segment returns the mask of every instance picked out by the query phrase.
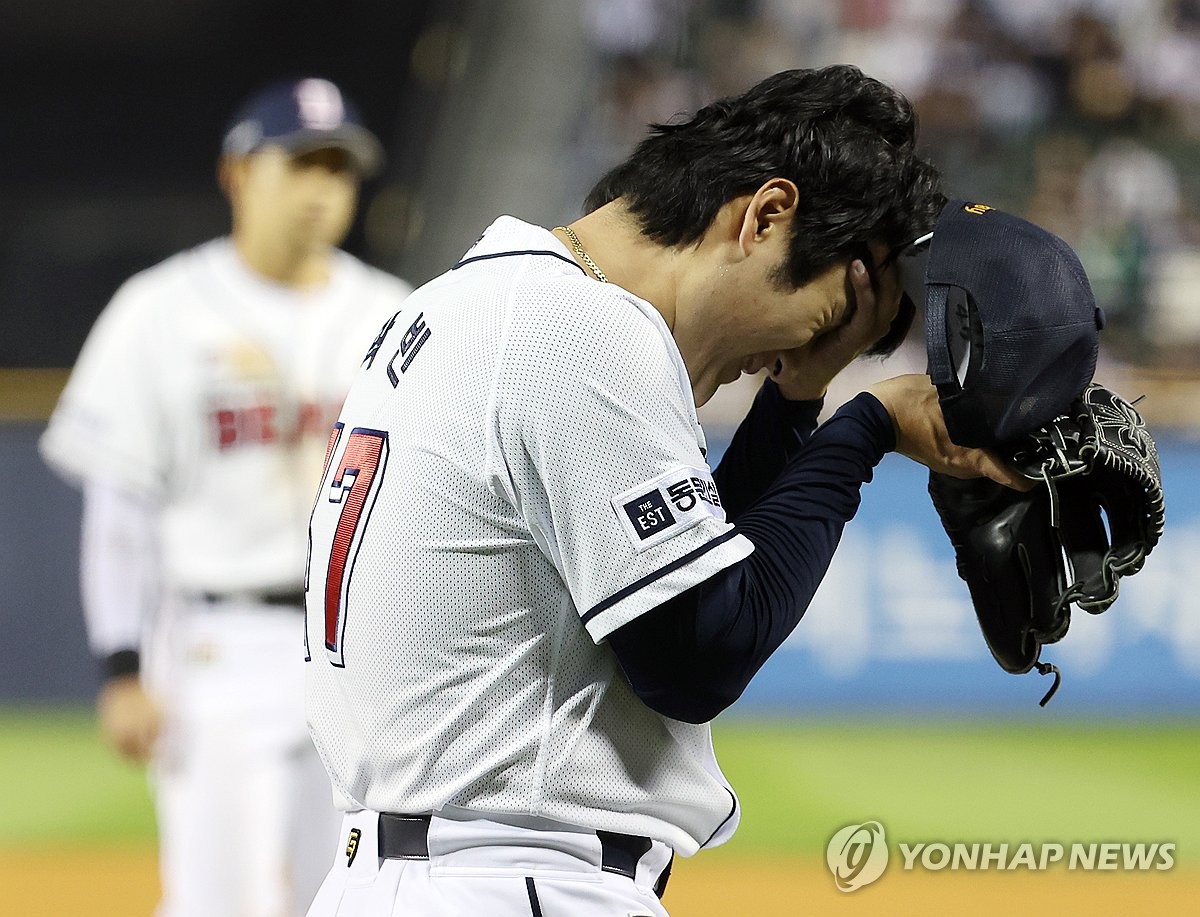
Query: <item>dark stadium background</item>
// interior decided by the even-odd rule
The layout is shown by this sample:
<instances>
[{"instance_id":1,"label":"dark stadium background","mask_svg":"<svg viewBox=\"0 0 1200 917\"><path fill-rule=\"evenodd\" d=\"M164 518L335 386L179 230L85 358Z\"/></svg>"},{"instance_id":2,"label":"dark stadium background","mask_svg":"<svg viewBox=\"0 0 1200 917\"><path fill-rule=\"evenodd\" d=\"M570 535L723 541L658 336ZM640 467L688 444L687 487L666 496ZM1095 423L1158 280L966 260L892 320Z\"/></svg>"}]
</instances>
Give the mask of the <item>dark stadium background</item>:
<instances>
[{"instance_id":1,"label":"dark stadium background","mask_svg":"<svg viewBox=\"0 0 1200 917\"><path fill-rule=\"evenodd\" d=\"M466 6L461 2L401 2L374 0L335 4L305 0L180 0L168 3L140 0L90 4L57 0L6 0L0 23L0 107L5 166L0 176L0 195L5 217L0 228L0 366L70 366L94 317L121 281L174 251L225 231L228 218L214 180L222 133L239 101L270 80L311 74L329 76L357 100L368 124L384 139L390 153L390 173L411 178L419 172L439 88L419 79L409 64L414 43L434 16L449 22ZM361 217L348 247L365 254Z\"/></svg>"}]
</instances>

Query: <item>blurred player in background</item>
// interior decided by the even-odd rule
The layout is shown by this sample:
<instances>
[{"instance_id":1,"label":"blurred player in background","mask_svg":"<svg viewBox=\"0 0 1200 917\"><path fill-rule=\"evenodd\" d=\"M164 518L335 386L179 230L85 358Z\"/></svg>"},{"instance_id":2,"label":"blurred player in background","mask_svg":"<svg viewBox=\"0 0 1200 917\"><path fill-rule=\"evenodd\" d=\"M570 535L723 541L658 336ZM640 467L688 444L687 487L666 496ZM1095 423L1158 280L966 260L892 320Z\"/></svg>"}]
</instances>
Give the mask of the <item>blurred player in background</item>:
<instances>
[{"instance_id":1,"label":"blurred player in background","mask_svg":"<svg viewBox=\"0 0 1200 917\"><path fill-rule=\"evenodd\" d=\"M102 735L124 758L151 763L159 826L164 917L275 917L303 912L326 866L337 823L325 775L304 725L301 616L307 521L328 435L352 376L379 326L398 310L410 287L338 250L354 216L360 179L378 170L383 150L332 82L309 79L268 88L248 101L225 135L218 176L232 207L232 234L185 251L124 283L90 333L40 447L47 462L84 490L81 587L90 644L104 668L98 706Z\"/></svg>"},{"instance_id":2,"label":"blurred player in background","mask_svg":"<svg viewBox=\"0 0 1200 917\"><path fill-rule=\"evenodd\" d=\"M313 509L306 623L309 722L346 816L339 855L309 913L315 917L377 915L657 915L672 856L723 843L738 826L739 803L715 761L708 722L734 700L803 615L876 463L893 448L949 474L1019 481L989 453L956 447L946 434L934 388L924 374L888 380L857 396L817 429L816 419L828 384L858 353L893 349L910 323L891 256L930 229L944 202L936 170L915 154L915 117L903 96L849 66L778 74L685 120L659 127L594 189L582 220L553 231L502 216L452 270L418 290L369 353L330 439L325 479ZM721 385L767 366L774 370L714 475L695 410Z\"/></svg>"}]
</instances>

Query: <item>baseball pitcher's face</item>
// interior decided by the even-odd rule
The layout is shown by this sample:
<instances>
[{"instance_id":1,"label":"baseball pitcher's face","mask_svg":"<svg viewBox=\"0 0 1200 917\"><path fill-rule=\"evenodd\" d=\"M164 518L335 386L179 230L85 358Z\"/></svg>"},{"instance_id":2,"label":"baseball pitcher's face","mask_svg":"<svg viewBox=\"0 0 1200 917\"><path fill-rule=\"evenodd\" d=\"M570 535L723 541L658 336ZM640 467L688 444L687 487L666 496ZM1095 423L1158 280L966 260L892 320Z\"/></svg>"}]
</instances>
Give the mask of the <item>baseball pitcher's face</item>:
<instances>
[{"instance_id":1,"label":"baseball pitcher's face","mask_svg":"<svg viewBox=\"0 0 1200 917\"><path fill-rule=\"evenodd\" d=\"M685 306L679 310L673 330L688 363L697 401L703 403L718 386L765 367L797 364L797 373L828 374L827 362L844 364L883 336L897 312L901 293L894 266L872 276L855 272L853 258L836 261L799 288L792 288L783 271L789 256L790 225L798 204L794 184L766 184L755 196L728 204L698 248L680 297ZM871 244L871 260L879 264L886 255L886 246ZM837 354L823 353L822 341L837 341Z\"/></svg>"},{"instance_id":2,"label":"baseball pitcher's face","mask_svg":"<svg viewBox=\"0 0 1200 917\"><path fill-rule=\"evenodd\" d=\"M255 236L269 237L297 252L322 250L343 240L352 221L357 201L358 178L346 153L337 149L324 149L293 155L281 148L269 146L239 161L230 192L239 223L239 230Z\"/></svg>"},{"instance_id":3,"label":"baseball pitcher's face","mask_svg":"<svg viewBox=\"0 0 1200 917\"><path fill-rule=\"evenodd\" d=\"M870 265L879 263L887 254L886 246L872 243L869 247L870 259L863 258L869 274L861 277L856 275L853 266L856 259L848 258L836 261L799 288L793 288L785 278L786 253L775 269L747 284L730 305L729 311L741 318L740 346L731 359L743 358L739 370L752 373L774 364L781 353L813 346L826 337L847 328L856 318L862 319L861 310L868 307L872 313L863 330L868 336L859 342L864 349L881 337L898 311L901 292L894 267L878 273Z\"/></svg>"}]
</instances>

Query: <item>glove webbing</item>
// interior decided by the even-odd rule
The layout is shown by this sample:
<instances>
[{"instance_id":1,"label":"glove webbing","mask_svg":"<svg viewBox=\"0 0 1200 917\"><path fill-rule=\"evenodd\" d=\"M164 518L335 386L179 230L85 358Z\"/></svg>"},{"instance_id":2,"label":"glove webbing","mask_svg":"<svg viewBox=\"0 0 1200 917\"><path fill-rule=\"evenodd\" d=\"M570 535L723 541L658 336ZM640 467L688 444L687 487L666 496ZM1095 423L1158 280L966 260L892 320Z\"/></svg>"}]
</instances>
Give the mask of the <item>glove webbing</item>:
<instances>
[{"instance_id":1,"label":"glove webbing","mask_svg":"<svg viewBox=\"0 0 1200 917\"><path fill-rule=\"evenodd\" d=\"M1057 533L1061 527L1061 503L1056 484L1056 480L1090 472L1090 463L1072 459L1066 452L1066 443L1061 430L1053 427L1053 442L1059 469L1052 477L1049 470L1056 465L1054 459L1047 459L1040 467L1041 477L1047 488L1049 499L1049 524ZM1083 601L1088 595L1079 583L1074 583L1061 594L1055 605L1053 617L1057 618L1065 606L1074 603L1085 605ZM1037 660L1035 666L1040 675L1054 674L1054 683L1039 702L1039 707L1045 707L1061 685L1062 671L1055 665ZM1060 551L1062 547L1061 537L1056 536ZM1106 564L1105 571L1107 584L1109 571Z\"/></svg>"}]
</instances>

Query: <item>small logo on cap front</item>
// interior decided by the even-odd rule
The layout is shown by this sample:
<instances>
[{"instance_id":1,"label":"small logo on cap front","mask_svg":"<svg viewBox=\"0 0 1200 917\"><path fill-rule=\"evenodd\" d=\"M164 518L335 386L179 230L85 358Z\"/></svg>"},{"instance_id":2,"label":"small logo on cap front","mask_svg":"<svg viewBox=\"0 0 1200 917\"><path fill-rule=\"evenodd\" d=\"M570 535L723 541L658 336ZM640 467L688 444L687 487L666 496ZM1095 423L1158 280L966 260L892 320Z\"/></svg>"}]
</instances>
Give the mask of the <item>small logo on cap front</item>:
<instances>
[{"instance_id":1,"label":"small logo on cap front","mask_svg":"<svg viewBox=\"0 0 1200 917\"><path fill-rule=\"evenodd\" d=\"M964 206L964 211L976 215L982 215L994 209L988 205L980 203L972 203Z\"/></svg>"},{"instance_id":2,"label":"small logo on cap front","mask_svg":"<svg viewBox=\"0 0 1200 917\"><path fill-rule=\"evenodd\" d=\"M337 87L329 81L320 79L306 79L297 84L295 91L295 97L299 110L300 118L306 128L312 130L331 130L339 126L345 118L345 110L341 94Z\"/></svg>"},{"instance_id":3,"label":"small logo on cap front","mask_svg":"<svg viewBox=\"0 0 1200 917\"><path fill-rule=\"evenodd\" d=\"M244 120L233 127L226 136L224 143L224 148L227 153L243 154L255 149L262 140L263 132L261 123L257 120Z\"/></svg>"}]
</instances>

